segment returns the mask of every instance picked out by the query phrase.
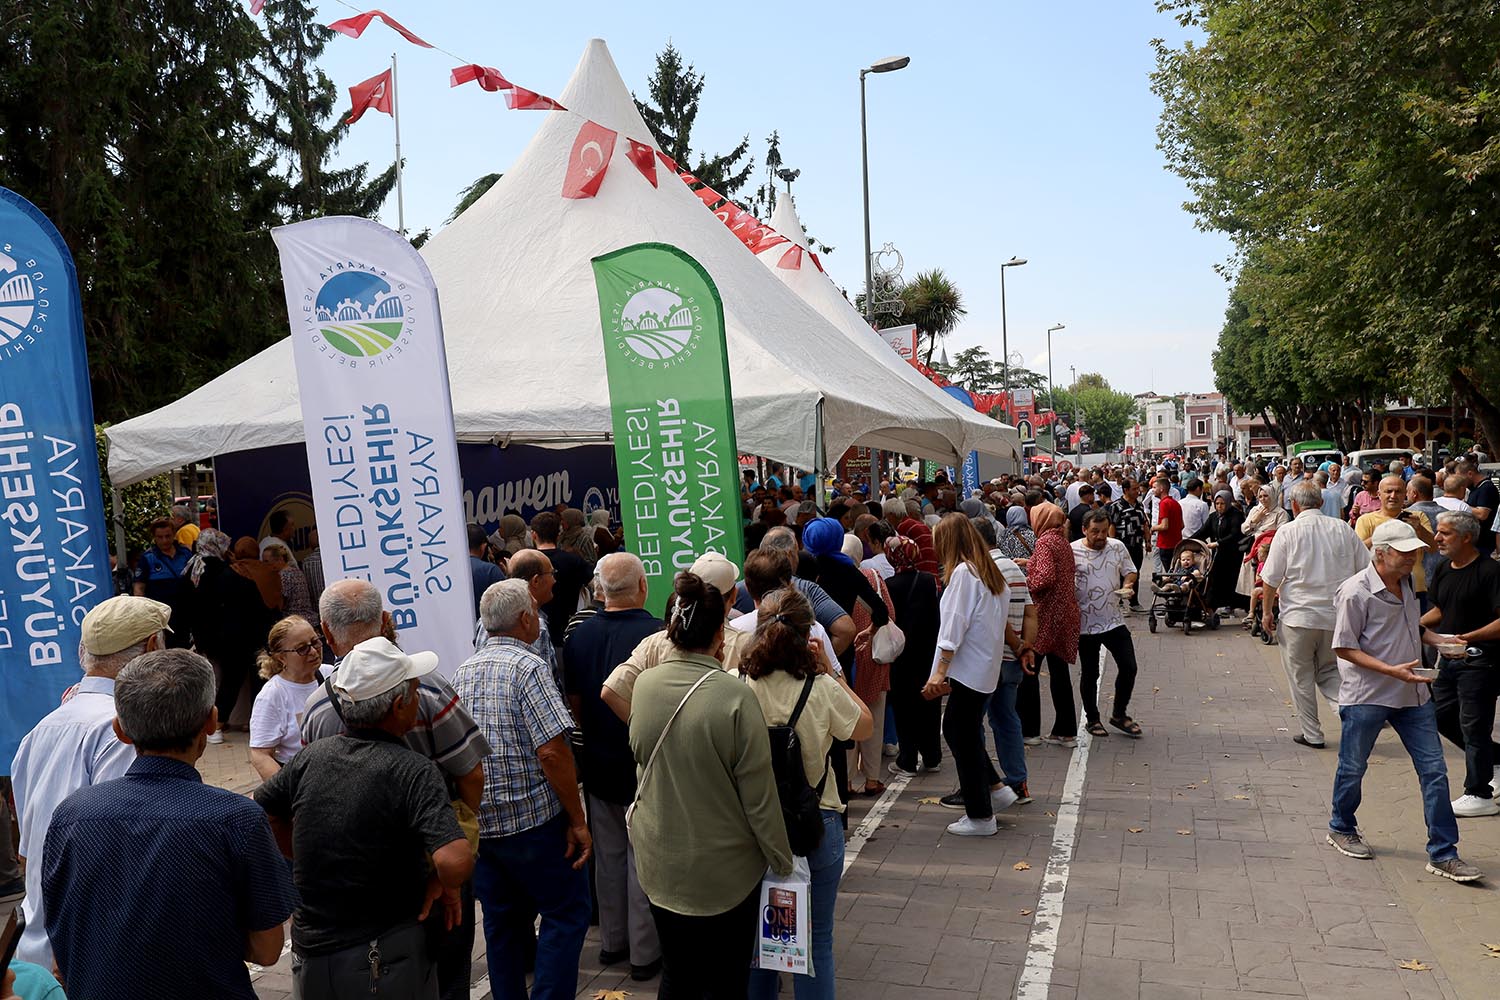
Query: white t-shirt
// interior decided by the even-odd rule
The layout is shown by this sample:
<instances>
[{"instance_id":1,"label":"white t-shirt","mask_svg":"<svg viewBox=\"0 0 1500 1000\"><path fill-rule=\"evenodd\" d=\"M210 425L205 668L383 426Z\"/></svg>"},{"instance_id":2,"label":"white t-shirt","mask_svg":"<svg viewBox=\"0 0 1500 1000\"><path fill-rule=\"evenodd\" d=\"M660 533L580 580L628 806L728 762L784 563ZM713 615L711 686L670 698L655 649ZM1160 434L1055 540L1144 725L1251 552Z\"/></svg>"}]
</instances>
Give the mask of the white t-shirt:
<instances>
[{"instance_id":1,"label":"white t-shirt","mask_svg":"<svg viewBox=\"0 0 1500 1000\"><path fill-rule=\"evenodd\" d=\"M890 579L895 573L894 567L890 563L883 551L870 558L861 561L861 567L873 569L881 579Z\"/></svg>"},{"instance_id":2,"label":"white t-shirt","mask_svg":"<svg viewBox=\"0 0 1500 1000\"><path fill-rule=\"evenodd\" d=\"M826 629L819 623L814 620L810 634L822 644L825 653L835 673L842 673L838 658ZM758 608L729 621L729 627L738 631L749 633L754 633L758 620Z\"/></svg>"},{"instance_id":3,"label":"white t-shirt","mask_svg":"<svg viewBox=\"0 0 1500 1000\"><path fill-rule=\"evenodd\" d=\"M1075 589L1080 611L1080 630L1083 635L1101 634L1124 625L1118 596L1113 592L1122 586L1126 577L1134 571L1134 565L1124 544L1116 538L1107 538L1103 550L1093 550L1083 539L1072 543L1075 566Z\"/></svg>"},{"instance_id":4,"label":"white t-shirt","mask_svg":"<svg viewBox=\"0 0 1500 1000\"><path fill-rule=\"evenodd\" d=\"M1210 512L1210 507L1205 501L1188 493L1178 501L1182 511L1183 523L1183 538L1190 537L1198 532L1204 525Z\"/></svg>"},{"instance_id":5,"label":"white t-shirt","mask_svg":"<svg viewBox=\"0 0 1500 1000\"><path fill-rule=\"evenodd\" d=\"M254 748L270 748L274 757L282 764L287 763L303 747L300 726L303 710L310 695L322 683L320 678L304 684L296 684L287 680L283 674L278 674L265 683L255 700L251 715L249 745Z\"/></svg>"},{"instance_id":6,"label":"white t-shirt","mask_svg":"<svg viewBox=\"0 0 1500 1000\"><path fill-rule=\"evenodd\" d=\"M1450 511L1472 513L1472 507L1463 500L1445 496L1439 496L1434 498L1434 502L1446 508Z\"/></svg>"}]
</instances>

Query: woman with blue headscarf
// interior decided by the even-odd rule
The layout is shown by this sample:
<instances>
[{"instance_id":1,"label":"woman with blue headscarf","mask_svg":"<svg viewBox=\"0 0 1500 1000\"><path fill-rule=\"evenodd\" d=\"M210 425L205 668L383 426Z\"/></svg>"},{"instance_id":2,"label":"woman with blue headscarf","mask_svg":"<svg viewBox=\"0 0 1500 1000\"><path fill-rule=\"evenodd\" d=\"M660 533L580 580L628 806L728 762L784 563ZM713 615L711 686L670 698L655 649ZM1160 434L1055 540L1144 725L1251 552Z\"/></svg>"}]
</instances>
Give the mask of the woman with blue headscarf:
<instances>
[{"instance_id":1,"label":"woman with blue headscarf","mask_svg":"<svg viewBox=\"0 0 1500 1000\"><path fill-rule=\"evenodd\" d=\"M848 556L843 553L844 531L839 520L824 517L810 521L803 527L802 546L816 558L819 584L844 611L852 616L856 601L862 601L869 610L872 627L879 628L890 620L885 603ZM852 645L839 658L847 669L853 662L855 649Z\"/></svg>"}]
</instances>

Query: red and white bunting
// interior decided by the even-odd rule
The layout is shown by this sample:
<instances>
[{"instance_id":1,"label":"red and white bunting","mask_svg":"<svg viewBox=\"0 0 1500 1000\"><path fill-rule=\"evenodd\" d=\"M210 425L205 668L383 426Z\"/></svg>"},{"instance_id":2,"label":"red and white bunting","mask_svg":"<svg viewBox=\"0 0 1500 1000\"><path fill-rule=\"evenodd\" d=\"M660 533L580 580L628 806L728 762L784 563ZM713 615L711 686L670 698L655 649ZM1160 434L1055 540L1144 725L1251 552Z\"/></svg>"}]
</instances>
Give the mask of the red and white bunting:
<instances>
[{"instance_id":1,"label":"red and white bunting","mask_svg":"<svg viewBox=\"0 0 1500 1000\"><path fill-rule=\"evenodd\" d=\"M457 87L468 82L477 82L480 88L489 92L493 92L511 89L513 85L507 81L497 68L475 64L467 64L453 68L450 75L450 87Z\"/></svg>"},{"instance_id":2,"label":"red and white bunting","mask_svg":"<svg viewBox=\"0 0 1500 1000\"><path fill-rule=\"evenodd\" d=\"M257 15L261 14L267 0L250 0L250 4L249 8L252 15Z\"/></svg>"},{"instance_id":3,"label":"red and white bunting","mask_svg":"<svg viewBox=\"0 0 1500 1000\"><path fill-rule=\"evenodd\" d=\"M380 10L372 10L330 23L329 28L352 38L359 38L373 20L377 18L410 42L421 47L434 48L431 44L417 36L394 19Z\"/></svg>"},{"instance_id":4,"label":"red and white bunting","mask_svg":"<svg viewBox=\"0 0 1500 1000\"><path fill-rule=\"evenodd\" d=\"M698 199L703 202L706 207L712 209L725 200L724 196L720 194L705 185L704 187L698 189L693 192Z\"/></svg>"},{"instance_id":5,"label":"red and white bunting","mask_svg":"<svg viewBox=\"0 0 1500 1000\"><path fill-rule=\"evenodd\" d=\"M580 129L573 144L562 189L562 197L572 199L591 198L596 195L605 177L614 149L617 136L616 132L589 120Z\"/></svg>"},{"instance_id":6,"label":"red and white bunting","mask_svg":"<svg viewBox=\"0 0 1500 1000\"><path fill-rule=\"evenodd\" d=\"M657 157L672 173L681 175L682 171L678 164L669 156L663 152L658 152Z\"/></svg>"},{"instance_id":7,"label":"red and white bunting","mask_svg":"<svg viewBox=\"0 0 1500 1000\"><path fill-rule=\"evenodd\" d=\"M517 86L507 92L507 100L509 107L513 110L567 110L564 106L553 99L521 87Z\"/></svg>"},{"instance_id":8,"label":"red and white bunting","mask_svg":"<svg viewBox=\"0 0 1500 1000\"><path fill-rule=\"evenodd\" d=\"M654 189L658 186L656 175L656 151L650 146L627 137L629 160L648 181Z\"/></svg>"},{"instance_id":9,"label":"red and white bunting","mask_svg":"<svg viewBox=\"0 0 1500 1000\"><path fill-rule=\"evenodd\" d=\"M803 248L794 244L781 255L776 266L780 269L794 270L800 269L803 255Z\"/></svg>"},{"instance_id":10,"label":"red and white bunting","mask_svg":"<svg viewBox=\"0 0 1500 1000\"><path fill-rule=\"evenodd\" d=\"M393 115L394 90L391 70L387 69L380 74L349 88L352 106L346 118L347 124L352 124L360 119L366 111L371 109Z\"/></svg>"}]
</instances>

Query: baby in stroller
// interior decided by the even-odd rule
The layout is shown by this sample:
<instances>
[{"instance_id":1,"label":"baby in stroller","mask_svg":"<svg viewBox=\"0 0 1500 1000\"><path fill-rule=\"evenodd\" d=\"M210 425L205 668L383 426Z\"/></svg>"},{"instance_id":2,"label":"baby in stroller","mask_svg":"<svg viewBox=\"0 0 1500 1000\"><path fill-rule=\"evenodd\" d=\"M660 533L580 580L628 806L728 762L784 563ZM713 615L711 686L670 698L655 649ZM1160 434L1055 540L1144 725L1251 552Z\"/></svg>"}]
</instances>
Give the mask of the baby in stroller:
<instances>
[{"instance_id":1,"label":"baby in stroller","mask_svg":"<svg viewBox=\"0 0 1500 1000\"><path fill-rule=\"evenodd\" d=\"M1168 569L1152 576L1153 603L1148 612L1148 628L1154 633L1160 620L1168 627L1182 626L1185 633L1190 631L1195 622L1216 630L1220 623L1219 614L1207 604L1207 578L1212 567L1213 552L1205 543L1196 539L1186 539L1178 548Z\"/></svg>"},{"instance_id":2,"label":"baby in stroller","mask_svg":"<svg viewBox=\"0 0 1500 1000\"><path fill-rule=\"evenodd\" d=\"M1173 568L1167 573L1157 574L1154 582L1161 581L1157 584L1163 591L1178 592L1196 588L1204 579L1204 571L1198 564L1198 552L1190 548L1184 551L1175 559Z\"/></svg>"}]
</instances>

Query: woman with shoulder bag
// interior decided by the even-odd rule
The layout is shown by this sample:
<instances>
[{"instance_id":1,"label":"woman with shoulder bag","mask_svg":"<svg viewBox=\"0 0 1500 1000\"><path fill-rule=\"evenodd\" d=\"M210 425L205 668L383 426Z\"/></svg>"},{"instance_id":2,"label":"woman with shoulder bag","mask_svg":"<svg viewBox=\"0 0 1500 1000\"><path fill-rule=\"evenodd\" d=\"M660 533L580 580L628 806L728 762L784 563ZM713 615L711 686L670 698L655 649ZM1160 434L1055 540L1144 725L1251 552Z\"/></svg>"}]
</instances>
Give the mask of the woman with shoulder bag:
<instances>
[{"instance_id":1,"label":"woman with shoulder bag","mask_svg":"<svg viewBox=\"0 0 1500 1000\"><path fill-rule=\"evenodd\" d=\"M814 618L810 602L794 588L783 588L762 598L754 641L740 668L759 703L768 725L787 725L796 712L795 730L807 781L819 795L824 830L820 844L807 855L811 879L810 933L813 976L794 976L796 1000L831 1000L835 994L833 942L834 911L844 860L843 810L829 756L835 740L863 740L875 730L871 712L827 660L820 643L810 637ZM759 1000L769 1000L777 994L777 973L771 969L752 972L750 996Z\"/></svg>"},{"instance_id":2,"label":"woman with shoulder bag","mask_svg":"<svg viewBox=\"0 0 1500 1000\"><path fill-rule=\"evenodd\" d=\"M637 878L648 899L662 948L661 999L746 996L756 933L761 880L768 867L779 876L792 873L793 860L773 769L765 717L753 690L723 670L721 662L726 597L695 574L679 573L669 605L667 633L672 649L657 666L640 674L631 704L629 742L639 770L637 797L625 816L636 855Z\"/></svg>"}]
</instances>

